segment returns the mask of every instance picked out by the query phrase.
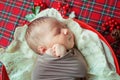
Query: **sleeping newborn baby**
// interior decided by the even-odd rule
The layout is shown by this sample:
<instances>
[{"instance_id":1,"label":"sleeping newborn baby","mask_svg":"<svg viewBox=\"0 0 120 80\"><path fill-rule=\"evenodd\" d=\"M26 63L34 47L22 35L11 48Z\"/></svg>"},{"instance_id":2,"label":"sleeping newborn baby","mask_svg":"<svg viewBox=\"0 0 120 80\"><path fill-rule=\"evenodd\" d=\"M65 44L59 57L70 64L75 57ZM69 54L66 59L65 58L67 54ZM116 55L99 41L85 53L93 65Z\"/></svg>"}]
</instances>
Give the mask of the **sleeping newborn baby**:
<instances>
[{"instance_id":1,"label":"sleeping newborn baby","mask_svg":"<svg viewBox=\"0 0 120 80\"><path fill-rule=\"evenodd\" d=\"M86 78L87 69L87 65L85 60L83 56L81 54L74 46L74 36L73 34L67 26L62 22L61 22L54 18L50 17L41 17L36 19L29 24L27 29L26 32L25 38L26 38L27 43L32 50L37 54L38 54L38 57L33 70L32 75L32 80L82 80Z\"/></svg>"}]
</instances>

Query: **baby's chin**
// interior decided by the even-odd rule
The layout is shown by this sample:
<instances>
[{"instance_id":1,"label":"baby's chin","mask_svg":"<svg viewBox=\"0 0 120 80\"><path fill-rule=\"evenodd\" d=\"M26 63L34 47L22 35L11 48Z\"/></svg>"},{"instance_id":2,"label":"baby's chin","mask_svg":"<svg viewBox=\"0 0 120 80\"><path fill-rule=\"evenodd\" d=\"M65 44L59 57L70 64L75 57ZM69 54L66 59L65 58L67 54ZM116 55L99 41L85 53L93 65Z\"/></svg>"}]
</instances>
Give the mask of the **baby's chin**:
<instances>
[{"instance_id":1,"label":"baby's chin","mask_svg":"<svg viewBox=\"0 0 120 80\"><path fill-rule=\"evenodd\" d=\"M70 43L67 47L68 50L73 48L74 46L74 42L72 43Z\"/></svg>"}]
</instances>

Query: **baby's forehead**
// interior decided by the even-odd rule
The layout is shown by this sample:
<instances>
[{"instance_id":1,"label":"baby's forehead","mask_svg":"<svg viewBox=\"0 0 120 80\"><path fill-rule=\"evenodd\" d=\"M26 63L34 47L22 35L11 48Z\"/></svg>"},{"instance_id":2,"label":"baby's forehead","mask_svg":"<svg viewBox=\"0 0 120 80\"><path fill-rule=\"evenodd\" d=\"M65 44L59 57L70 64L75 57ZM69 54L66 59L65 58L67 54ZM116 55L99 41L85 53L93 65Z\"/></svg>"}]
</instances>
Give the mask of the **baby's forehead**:
<instances>
[{"instance_id":1,"label":"baby's forehead","mask_svg":"<svg viewBox=\"0 0 120 80\"><path fill-rule=\"evenodd\" d=\"M49 19L49 22L53 25L58 25L56 26L61 25L65 25L65 23L56 19Z\"/></svg>"},{"instance_id":2,"label":"baby's forehead","mask_svg":"<svg viewBox=\"0 0 120 80\"><path fill-rule=\"evenodd\" d=\"M47 25L45 24L49 25L49 27L57 26L61 26L66 24L54 18L50 18L46 20L45 19L44 25Z\"/></svg>"},{"instance_id":3,"label":"baby's forehead","mask_svg":"<svg viewBox=\"0 0 120 80\"><path fill-rule=\"evenodd\" d=\"M56 18L45 18L45 19L39 21L40 20L36 21L36 29L40 28L39 29L43 29L44 30L44 29L47 29L47 30L52 28L59 27L59 26L62 26L66 24L58 20ZM48 28L48 29L47 28Z\"/></svg>"},{"instance_id":4,"label":"baby's forehead","mask_svg":"<svg viewBox=\"0 0 120 80\"><path fill-rule=\"evenodd\" d=\"M49 19L45 21L55 24L59 24L60 22L60 21L54 18L49 18Z\"/></svg>"}]
</instances>

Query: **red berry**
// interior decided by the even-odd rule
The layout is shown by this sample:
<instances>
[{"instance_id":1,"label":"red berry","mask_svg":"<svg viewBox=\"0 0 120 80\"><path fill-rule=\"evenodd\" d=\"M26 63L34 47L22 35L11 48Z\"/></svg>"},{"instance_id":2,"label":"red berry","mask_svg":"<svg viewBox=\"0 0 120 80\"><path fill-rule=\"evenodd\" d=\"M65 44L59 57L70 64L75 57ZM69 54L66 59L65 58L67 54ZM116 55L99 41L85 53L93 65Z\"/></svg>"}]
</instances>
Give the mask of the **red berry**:
<instances>
[{"instance_id":1,"label":"red berry","mask_svg":"<svg viewBox=\"0 0 120 80\"><path fill-rule=\"evenodd\" d=\"M40 1L39 4L41 5L43 2Z\"/></svg>"},{"instance_id":2,"label":"red berry","mask_svg":"<svg viewBox=\"0 0 120 80\"><path fill-rule=\"evenodd\" d=\"M60 2L56 3L59 5L56 6L61 7L61 3Z\"/></svg>"},{"instance_id":3,"label":"red berry","mask_svg":"<svg viewBox=\"0 0 120 80\"><path fill-rule=\"evenodd\" d=\"M104 23L107 25L108 25L108 22Z\"/></svg>"},{"instance_id":4,"label":"red berry","mask_svg":"<svg viewBox=\"0 0 120 80\"><path fill-rule=\"evenodd\" d=\"M112 25L111 23L110 27L114 27L113 23Z\"/></svg>"},{"instance_id":5,"label":"red berry","mask_svg":"<svg viewBox=\"0 0 120 80\"><path fill-rule=\"evenodd\" d=\"M36 2L34 4L35 8L37 6L39 6L39 4L40 3Z\"/></svg>"},{"instance_id":6,"label":"red berry","mask_svg":"<svg viewBox=\"0 0 120 80\"><path fill-rule=\"evenodd\" d=\"M114 22L113 18L112 21L113 22Z\"/></svg>"},{"instance_id":7,"label":"red berry","mask_svg":"<svg viewBox=\"0 0 120 80\"><path fill-rule=\"evenodd\" d=\"M113 21L109 21L109 24L113 23L111 22Z\"/></svg>"},{"instance_id":8,"label":"red berry","mask_svg":"<svg viewBox=\"0 0 120 80\"><path fill-rule=\"evenodd\" d=\"M104 24L102 24L102 27L106 25Z\"/></svg>"},{"instance_id":9,"label":"red berry","mask_svg":"<svg viewBox=\"0 0 120 80\"><path fill-rule=\"evenodd\" d=\"M59 8L55 8L59 11L61 9Z\"/></svg>"},{"instance_id":10,"label":"red berry","mask_svg":"<svg viewBox=\"0 0 120 80\"><path fill-rule=\"evenodd\" d=\"M69 8L69 4L66 4L65 7L68 8Z\"/></svg>"},{"instance_id":11,"label":"red berry","mask_svg":"<svg viewBox=\"0 0 120 80\"><path fill-rule=\"evenodd\" d=\"M61 7L64 9L62 10L66 10L66 7L65 6Z\"/></svg>"},{"instance_id":12,"label":"red berry","mask_svg":"<svg viewBox=\"0 0 120 80\"><path fill-rule=\"evenodd\" d=\"M110 30L111 33L113 29L113 28L112 26L109 30Z\"/></svg>"},{"instance_id":13,"label":"red berry","mask_svg":"<svg viewBox=\"0 0 120 80\"><path fill-rule=\"evenodd\" d=\"M119 23L116 22L113 24L117 25Z\"/></svg>"},{"instance_id":14,"label":"red berry","mask_svg":"<svg viewBox=\"0 0 120 80\"><path fill-rule=\"evenodd\" d=\"M43 3L39 5L42 7L45 5Z\"/></svg>"},{"instance_id":15,"label":"red berry","mask_svg":"<svg viewBox=\"0 0 120 80\"><path fill-rule=\"evenodd\" d=\"M66 11L62 11L62 14L65 15L66 13Z\"/></svg>"},{"instance_id":16,"label":"red berry","mask_svg":"<svg viewBox=\"0 0 120 80\"><path fill-rule=\"evenodd\" d=\"M120 29L120 26L115 27L118 29Z\"/></svg>"},{"instance_id":17,"label":"red berry","mask_svg":"<svg viewBox=\"0 0 120 80\"><path fill-rule=\"evenodd\" d=\"M107 29L104 27L102 27L102 30L105 31Z\"/></svg>"}]
</instances>

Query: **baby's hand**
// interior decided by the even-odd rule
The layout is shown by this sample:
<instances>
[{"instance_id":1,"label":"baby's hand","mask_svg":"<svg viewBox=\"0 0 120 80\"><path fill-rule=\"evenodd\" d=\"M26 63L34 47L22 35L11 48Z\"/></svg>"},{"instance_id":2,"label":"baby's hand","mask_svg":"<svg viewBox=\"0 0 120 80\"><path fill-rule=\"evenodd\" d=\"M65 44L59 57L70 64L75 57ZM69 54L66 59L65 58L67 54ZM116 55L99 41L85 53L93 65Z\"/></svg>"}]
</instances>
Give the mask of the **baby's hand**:
<instances>
[{"instance_id":1,"label":"baby's hand","mask_svg":"<svg viewBox=\"0 0 120 80\"><path fill-rule=\"evenodd\" d=\"M51 55L49 56L53 56L54 52L55 51L51 48L50 48L46 50L46 54Z\"/></svg>"},{"instance_id":2,"label":"baby's hand","mask_svg":"<svg viewBox=\"0 0 120 80\"><path fill-rule=\"evenodd\" d=\"M55 44L54 46L53 44L53 47L48 49L46 52L47 54L55 57L59 58L63 57L66 53L66 50L64 46L59 44Z\"/></svg>"},{"instance_id":3,"label":"baby's hand","mask_svg":"<svg viewBox=\"0 0 120 80\"><path fill-rule=\"evenodd\" d=\"M63 57L66 53L66 49L63 45L57 44L55 44L55 46L54 44L52 48L54 52L53 53L54 56L59 58Z\"/></svg>"}]
</instances>

